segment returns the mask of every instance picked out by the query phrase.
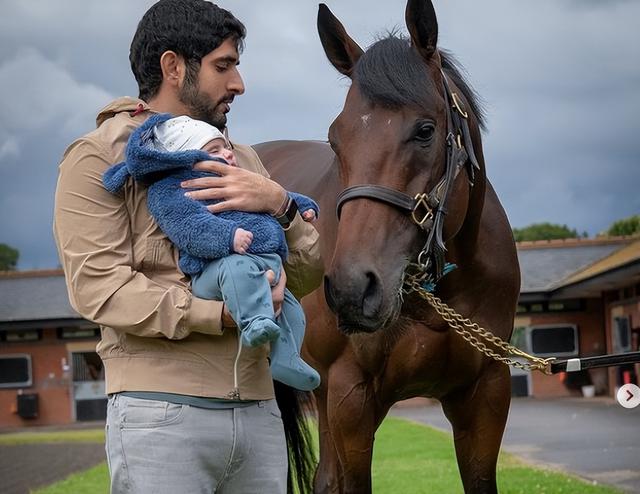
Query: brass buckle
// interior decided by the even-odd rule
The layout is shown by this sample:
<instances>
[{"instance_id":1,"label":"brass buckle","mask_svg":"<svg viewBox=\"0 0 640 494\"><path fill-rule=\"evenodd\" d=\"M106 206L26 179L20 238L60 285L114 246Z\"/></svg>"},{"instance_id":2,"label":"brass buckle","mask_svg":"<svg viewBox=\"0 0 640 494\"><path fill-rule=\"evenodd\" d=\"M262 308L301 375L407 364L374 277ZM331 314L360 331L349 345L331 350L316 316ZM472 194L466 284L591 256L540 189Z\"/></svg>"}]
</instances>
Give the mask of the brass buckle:
<instances>
[{"instance_id":1,"label":"brass buckle","mask_svg":"<svg viewBox=\"0 0 640 494\"><path fill-rule=\"evenodd\" d=\"M459 98L457 94L458 93L452 92L451 95L453 106L464 119L468 119L468 115L467 112L463 110L463 106L464 106L462 102Z\"/></svg>"},{"instance_id":2,"label":"brass buckle","mask_svg":"<svg viewBox=\"0 0 640 494\"><path fill-rule=\"evenodd\" d=\"M427 271L429 259L428 256L429 255L427 251L424 250L419 253L417 261L419 267L422 272L422 276L419 279L421 282L425 280L429 275ZM427 255L426 259L423 257Z\"/></svg>"},{"instance_id":3,"label":"brass buckle","mask_svg":"<svg viewBox=\"0 0 640 494\"><path fill-rule=\"evenodd\" d=\"M427 200L427 196L426 192L421 194L417 194L414 198L416 203L411 214L413 220L418 226L422 227L424 223L428 220L433 219L433 214L432 210L429 206ZM424 209L424 213L420 212L420 208Z\"/></svg>"}]
</instances>

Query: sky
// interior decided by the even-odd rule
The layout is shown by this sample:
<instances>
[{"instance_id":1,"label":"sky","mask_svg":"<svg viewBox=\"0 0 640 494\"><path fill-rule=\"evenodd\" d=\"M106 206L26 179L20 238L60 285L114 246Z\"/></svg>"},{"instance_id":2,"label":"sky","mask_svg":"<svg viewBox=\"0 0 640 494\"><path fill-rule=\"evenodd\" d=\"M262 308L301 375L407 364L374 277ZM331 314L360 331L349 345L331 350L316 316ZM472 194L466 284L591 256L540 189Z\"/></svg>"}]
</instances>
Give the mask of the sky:
<instances>
[{"instance_id":1,"label":"sky","mask_svg":"<svg viewBox=\"0 0 640 494\"><path fill-rule=\"evenodd\" d=\"M626 0L434 0L439 23L439 46L455 53L487 107L488 129L482 139L488 174L514 227L545 221L563 224L594 236L617 219L640 213L640 58L640 1ZM64 150L73 140L94 128L96 111L118 96L138 94L128 63L129 45L139 19L153 2L122 0L0 0L0 241L20 250L19 269L41 269L59 266L51 231L53 201L58 165ZM235 100L229 119L230 134L235 141L252 144L275 139L326 139L328 126L341 110L350 81L338 74L325 57L316 30L317 2L302 0L239 0L218 2L246 24L248 34L240 68L247 90ZM405 32L403 0L329 0L325 2L363 49L390 30Z\"/></svg>"}]
</instances>

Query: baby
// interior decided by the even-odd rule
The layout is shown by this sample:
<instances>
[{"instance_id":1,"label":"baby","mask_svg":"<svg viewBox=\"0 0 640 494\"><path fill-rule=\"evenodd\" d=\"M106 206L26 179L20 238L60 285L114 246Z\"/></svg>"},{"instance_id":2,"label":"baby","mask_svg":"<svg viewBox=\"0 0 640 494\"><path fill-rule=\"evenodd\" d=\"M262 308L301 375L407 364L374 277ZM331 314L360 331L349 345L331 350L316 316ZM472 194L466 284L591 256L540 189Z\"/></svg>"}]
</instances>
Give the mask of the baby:
<instances>
[{"instance_id":1,"label":"baby","mask_svg":"<svg viewBox=\"0 0 640 494\"><path fill-rule=\"evenodd\" d=\"M200 161L213 160L237 167L235 157L222 133L211 125L185 116L174 118L169 114L159 114L151 117L131 135L127 146L125 162L110 167L103 176L103 183L110 192L117 193L130 176L149 185L147 198L149 211L163 231L177 247L180 253L179 265L182 271L192 277L192 292L199 298L222 300L238 326L243 345L258 346L271 341L271 371L274 379L301 390L312 390L320 384L320 376L299 356L305 325L304 314L298 300L286 289L281 312L277 317L274 312L270 286L265 275L268 270L274 271L278 282L288 252L283 230L278 221L269 214L229 211L213 214L205 206L219 201L196 201L184 196L185 190L180 185L182 181L216 174L193 170L193 165ZM313 221L318 215L318 205L304 195L288 192L289 199L295 201L305 221Z\"/></svg>"}]
</instances>

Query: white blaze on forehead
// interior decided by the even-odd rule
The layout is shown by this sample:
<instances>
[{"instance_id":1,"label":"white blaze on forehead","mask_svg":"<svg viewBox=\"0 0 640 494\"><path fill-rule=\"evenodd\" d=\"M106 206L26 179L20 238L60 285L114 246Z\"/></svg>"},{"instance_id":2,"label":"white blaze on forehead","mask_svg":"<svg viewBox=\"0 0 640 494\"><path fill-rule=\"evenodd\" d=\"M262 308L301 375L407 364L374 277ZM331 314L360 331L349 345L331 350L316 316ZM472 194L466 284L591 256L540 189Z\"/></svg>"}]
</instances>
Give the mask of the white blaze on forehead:
<instances>
[{"instance_id":1,"label":"white blaze on forehead","mask_svg":"<svg viewBox=\"0 0 640 494\"><path fill-rule=\"evenodd\" d=\"M387 124L387 125L391 125L391 119L388 119Z\"/></svg>"},{"instance_id":2,"label":"white blaze on forehead","mask_svg":"<svg viewBox=\"0 0 640 494\"><path fill-rule=\"evenodd\" d=\"M371 115L369 114L364 114L366 115L362 115L361 118L363 125L366 128L368 126L368 122L370 118Z\"/></svg>"}]
</instances>

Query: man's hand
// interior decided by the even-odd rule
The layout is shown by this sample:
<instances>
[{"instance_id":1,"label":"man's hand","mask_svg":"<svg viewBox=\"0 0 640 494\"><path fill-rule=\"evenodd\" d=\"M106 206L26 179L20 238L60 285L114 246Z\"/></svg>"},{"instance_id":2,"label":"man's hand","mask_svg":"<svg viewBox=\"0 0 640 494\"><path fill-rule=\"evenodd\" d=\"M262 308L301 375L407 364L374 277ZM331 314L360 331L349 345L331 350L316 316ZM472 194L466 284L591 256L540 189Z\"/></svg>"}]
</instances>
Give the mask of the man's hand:
<instances>
[{"instance_id":1,"label":"man's hand","mask_svg":"<svg viewBox=\"0 0 640 494\"><path fill-rule=\"evenodd\" d=\"M281 312L284 299L284 292L286 285L286 274L284 270L281 271L281 275L278 284L274 285L275 278L275 274L272 270L268 270L265 274L269 283L271 286L271 292L275 316L279 316ZM225 304L222 315L222 322L223 328L234 328L238 326L229 312L227 307Z\"/></svg>"},{"instance_id":2,"label":"man's hand","mask_svg":"<svg viewBox=\"0 0 640 494\"><path fill-rule=\"evenodd\" d=\"M272 287L271 292L273 302L275 317L279 316L281 312L284 299L284 293L286 285L286 273L282 268L280 278L275 286L274 284L275 278L275 274L272 270L268 270L265 275L266 275L269 282Z\"/></svg>"},{"instance_id":3,"label":"man's hand","mask_svg":"<svg viewBox=\"0 0 640 494\"><path fill-rule=\"evenodd\" d=\"M253 240L253 233L249 231L245 230L241 228L237 228L235 232L234 237L233 243L234 251L239 254L246 254Z\"/></svg>"},{"instance_id":4,"label":"man's hand","mask_svg":"<svg viewBox=\"0 0 640 494\"><path fill-rule=\"evenodd\" d=\"M240 168L226 165L212 161L204 161L196 164L193 169L196 170L217 173L220 177L203 177L182 182L182 188L201 189L185 193L187 196L197 200L222 200L218 204L206 206L213 213L231 210L237 210L249 212L262 212L275 214L287 198L287 193L279 184L259 174Z\"/></svg>"}]
</instances>

